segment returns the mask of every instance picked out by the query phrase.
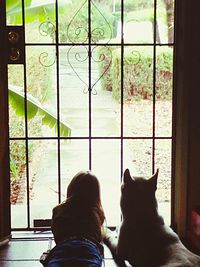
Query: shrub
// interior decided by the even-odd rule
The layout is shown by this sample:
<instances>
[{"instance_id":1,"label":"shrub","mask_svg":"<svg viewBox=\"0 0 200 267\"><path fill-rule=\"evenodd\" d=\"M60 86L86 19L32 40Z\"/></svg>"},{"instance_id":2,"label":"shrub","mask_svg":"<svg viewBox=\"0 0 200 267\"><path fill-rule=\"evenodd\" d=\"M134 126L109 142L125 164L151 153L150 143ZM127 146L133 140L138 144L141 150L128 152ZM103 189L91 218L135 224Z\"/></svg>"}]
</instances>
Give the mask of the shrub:
<instances>
[{"instance_id":1,"label":"shrub","mask_svg":"<svg viewBox=\"0 0 200 267\"><path fill-rule=\"evenodd\" d=\"M130 48L126 47L124 50L124 57L123 80L123 90L125 100L140 99L152 99L153 95L153 49L150 47L144 47ZM156 55L156 99L164 100L165 99L171 99L172 89L172 72L173 54L173 50L169 47L161 47L157 49ZM105 48L101 48L98 54L104 54L105 60L101 62L99 68L101 74L103 71L102 69L107 70L102 78L102 85L105 90L112 91L113 96L116 100L120 100L121 90L121 49L114 49L111 56L109 53L105 54ZM108 62L112 61L111 67L108 69Z\"/></svg>"}]
</instances>

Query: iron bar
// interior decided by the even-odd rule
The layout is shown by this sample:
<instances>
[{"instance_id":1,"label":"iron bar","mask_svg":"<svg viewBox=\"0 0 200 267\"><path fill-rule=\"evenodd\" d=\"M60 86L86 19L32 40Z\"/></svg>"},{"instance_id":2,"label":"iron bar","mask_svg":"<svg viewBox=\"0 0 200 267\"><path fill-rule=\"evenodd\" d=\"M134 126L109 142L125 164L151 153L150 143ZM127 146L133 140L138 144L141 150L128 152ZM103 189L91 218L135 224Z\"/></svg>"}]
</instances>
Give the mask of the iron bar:
<instances>
[{"instance_id":1,"label":"iron bar","mask_svg":"<svg viewBox=\"0 0 200 267\"><path fill-rule=\"evenodd\" d=\"M93 140L99 140L103 139L114 140L121 140L121 136L112 137L110 136L90 136L92 137L86 136L78 136L74 137L72 136L70 137L60 137L60 140L76 140L78 139L83 140L87 140L91 138ZM128 139L139 140L144 139L151 140L154 138L150 136L123 136L123 139ZM32 140L57 140L57 137L30 137L27 139ZM172 136L166 137L168 136L162 136L156 137L155 135L154 139L157 140L159 140L172 139ZM10 140L26 140L26 138L22 137L18 137L14 138L10 138Z\"/></svg>"},{"instance_id":2,"label":"iron bar","mask_svg":"<svg viewBox=\"0 0 200 267\"><path fill-rule=\"evenodd\" d=\"M156 172L155 171L155 125L156 115L155 111L156 105L156 48L157 32L157 0L154 0L154 15L153 26L154 24L153 33L153 122L152 126L153 126L152 132L153 136L152 143L152 173Z\"/></svg>"},{"instance_id":3,"label":"iron bar","mask_svg":"<svg viewBox=\"0 0 200 267\"><path fill-rule=\"evenodd\" d=\"M89 115L88 113L89 117L89 168L91 171L92 167L92 143L91 139L92 133L92 83L91 78L92 80L92 75L91 70L92 72L91 59L91 37L92 39L91 32L91 1L88 1L88 35L89 33L88 40L88 64L89 72L88 79L89 87L88 85L89 97L89 111L88 109Z\"/></svg>"},{"instance_id":4,"label":"iron bar","mask_svg":"<svg viewBox=\"0 0 200 267\"><path fill-rule=\"evenodd\" d=\"M57 138L58 136L57 141L58 157L57 161L58 167L58 201L60 204L61 200L61 163L60 144L60 91L59 68L59 44L58 46L59 39L59 35L58 14L58 0L56 0L55 2L55 6L56 24L56 30L55 34L56 40L56 69L57 77L56 81L57 97Z\"/></svg>"},{"instance_id":5,"label":"iron bar","mask_svg":"<svg viewBox=\"0 0 200 267\"><path fill-rule=\"evenodd\" d=\"M119 43L94 43L92 37L92 1L88 1L88 6L87 10L88 14L88 37L87 42L78 42L61 43L59 39L59 27L58 23L59 17L59 7L58 0L55 0L55 15L56 19L55 32L55 43L25 43L25 47L36 46L34 47L47 46L55 47L56 53L56 58L55 62L56 66L56 84L57 92L56 101L57 105L56 109L57 115L57 135L50 137L45 136L39 137L29 136L28 129L27 83L26 67L26 60L24 64L24 79L25 111L25 137L10 137L9 140L21 140L25 142L26 146L26 161L27 169L26 167L27 185L27 220L28 224L27 227L13 228L16 231L49 230L49 228L41 228L31 227L30 220L30 212L29 175L29 156L28 152L29 148L29 141L34 140L57 140L57 150L58 154L57 158L58 170L57 169L58 179L57 183L58 189L58 202L61 202L61 149L61 140L84 140L88 141L89 169L92 169L92 158L93 140L120 140L120 179L122 178L124 166L124 140L150 140L152 143L152 172L155 172L155 140L173 140L173 131L171 136L156 136L156 63L156 47L173 46L173 44L165 43L160 44L156 43L157 4L157 0L154 0L154 19L153 23L154 25L153 42L144 44L140 43L126 43L124 39L124 24L125 20L124 13L124 0L121 0L121 39ZM153 97L152 116L153 114L152 123L152 136L128 136L124 135L124 55L125 46L130 47L134 46L137 47L153 47L153 79L152 83ZM74 46L78 47L87 46L88 58L87 56L88 64L88 115L89 131L87 136L74 136L66 137L60 136L60 64L60 47L74 47ZM120 74L121 78L120 85L120 90L121 94L120 99L120 134L116 136L93 136L92 119L93 112L92 107L92 91L93 87L92 80L92 57L93 47L105 47L103 46L111 47L115 46L120 48L121 62L121 69ZM24 0L22 2L22 9L23 27L25 32L25 11Z\"/></svg>"},{"instance_id":6,"label":"iron bar","mask_svg":"<svg viewBox=\"0 0 200 267\"><path fill-rule=\"evenodd\" d=\"M121 107L120 114L121 118L121 123L120 128L121 126L121 133L120 131L121 137L121 168L120 179L122 179L123 173L123 156L124 158L123 151L123 143L124 137L123 139L124 130L123 132L124 122L123 124L124 120L124 0L121 0L121 74L120 72L121 78L120 76L121 80Z\"/></svg>"},{"instance_id":7,"label":"iron bar","mask_svg":"<svg viewBox=\"0 0 200 267\"><path fill-rule=\"evenodd\" d=\"M26 171L27 193L27 219L28 229L30 226L30 190L29 185L30 181L29 176L29 147L28 128L28 114L27 95L27 82L26 63L26 49L25 47L24 52L25 53L24 58L25 58L23 67L24 67L24 101L25 125L25 141L26 159ZM25 25L26 21L25 16L25 5L24 0L22 0L22 7L22 25L24 33L24 39L26 43L26 38Z\"/></svg>"}]
</instances>

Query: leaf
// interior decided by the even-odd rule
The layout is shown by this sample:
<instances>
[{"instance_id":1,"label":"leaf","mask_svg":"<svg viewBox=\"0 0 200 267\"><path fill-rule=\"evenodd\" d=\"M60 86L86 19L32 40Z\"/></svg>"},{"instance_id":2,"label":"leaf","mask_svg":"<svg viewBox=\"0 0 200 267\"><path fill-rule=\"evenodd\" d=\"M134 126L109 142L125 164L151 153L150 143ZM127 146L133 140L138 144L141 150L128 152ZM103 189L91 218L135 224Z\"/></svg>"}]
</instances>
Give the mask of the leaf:
<instances>
[{"instance_id":1,"label":"leaf","mask_svg":"<svg viewBox=\"0 0 200 267\"><path fill-rule=\"evenodd\" d=\"M36 114L39 114L44 117L42 117L42 125L46 125L57 132L58 128L58 121L56 116L51 112L45 108L43 106L38 100L31 95L27 93L27 116L28 120L33 118ZM15 111L18 116L25 116L25 96L22 87L11 85L9 85L9 100L11 105ZM67 137L71 136L71 129L68 125L61 121L59 122L60 132L60 136Z\"/></svg>"},{"instance_id":2,"label":"leaf","mask_svg":"<svg viewBox=\"0 0 200 267\"><path fill-rule=\"evenodd\" d=\"M38 1L26 0L25 3L25 9L26 23L28 22L32 22L35 20L39 19L40 22L45 21L49 19L53 21L55 20L55 2L54 0L42 1ZM6 1L7 7L7 15L13 22L14 20L16 24L22 22L18 19L21 18L22 9L21 6L21 0L14 1L12 0L8 0ZM60 0L59 3L59 14L65 8L66 4L66 3L70 3L71 1L66 2L66 0Z\"/></svg>"}]
</instances>

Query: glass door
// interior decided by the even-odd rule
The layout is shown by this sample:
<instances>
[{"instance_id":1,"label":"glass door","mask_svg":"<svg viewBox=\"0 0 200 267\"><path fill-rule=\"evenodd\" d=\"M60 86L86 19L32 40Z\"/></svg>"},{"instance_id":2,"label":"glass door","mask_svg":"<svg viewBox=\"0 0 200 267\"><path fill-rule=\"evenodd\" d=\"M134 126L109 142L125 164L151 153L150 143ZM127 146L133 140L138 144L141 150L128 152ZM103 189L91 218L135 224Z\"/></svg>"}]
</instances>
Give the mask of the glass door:
<instances>
[{"instance_id":1,"label":"glass door","mask_svg":"<svg viewBox=\"0 0 200 267\"><path fill-rule=\"evenodd\" d=\"M29 230L39 228L46 218L46 227L51 217L52 208L65 199L67 186L72 177L80 170L92 170L100 180L103 206L109 226L117 226L120 222L120 209L119 205L121 177L125 169L129 168L132 175L148 177L159 167L159 175L157 195L160 211L168 224L170 224L172 141L172 112L173 52L174 42L173 37L174 1L154 0L122 1L92 0L72 0L52 1L20 0L14 2L6 0L6 8L8 55L7 60L8 70L9 120L10 175L11 223L13 230Z\"/></svg>"}]
</instances>

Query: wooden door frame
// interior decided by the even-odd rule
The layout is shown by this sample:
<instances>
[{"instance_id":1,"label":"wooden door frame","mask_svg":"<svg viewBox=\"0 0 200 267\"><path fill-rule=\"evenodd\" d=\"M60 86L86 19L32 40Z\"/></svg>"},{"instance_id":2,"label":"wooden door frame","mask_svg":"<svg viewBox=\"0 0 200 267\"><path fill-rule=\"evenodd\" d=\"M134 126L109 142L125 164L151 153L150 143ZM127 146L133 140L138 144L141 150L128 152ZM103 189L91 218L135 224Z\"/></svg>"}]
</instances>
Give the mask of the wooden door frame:
<instances>
[{"instance_id":1,"label":"wooden door frame","mask_svg":"<svg viewBox=\"0 0 200 267\"><path fill-rule=\"evenodd\" d=\"M10 194L9 159L9 138L8 115L8 89L7 68L6 59L7 51L6 42L0 41L0 60L1 58L0 65L0 139L1 137L0 146L0 244L4 243L4 242L10 238L11 230ZM1 13L0 20L0 40L6 40L6 1L0 1L0 9Z\"/></svg>"},{"instance_id":2,"label":"wooden door frame","mask_svg":"<svg viewBox=\"0 0 200 267\"><path fill-rule=\"evenodd\" d=\"M175 12L176 16L175 23L175 40L174 89L175 94L174 101L174 119L175 131L173 143L174 154L173 171L173 175L174 179L173 184L173 194L174 204L172 208L172 225L181 237L186 238L190 237L191 227L191 213L195 206L200 204L200 165L199 161L200 145L200 128L199 124L200 110L200 77L199 73L200 51L200 44L198 31L199 27L199 18L200 2L196 0L191 3L186 0L176 0Z\"/></svg>"}]
</instances>

